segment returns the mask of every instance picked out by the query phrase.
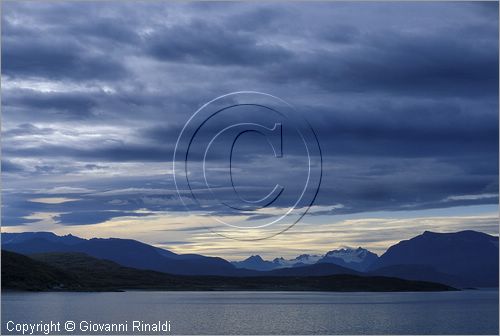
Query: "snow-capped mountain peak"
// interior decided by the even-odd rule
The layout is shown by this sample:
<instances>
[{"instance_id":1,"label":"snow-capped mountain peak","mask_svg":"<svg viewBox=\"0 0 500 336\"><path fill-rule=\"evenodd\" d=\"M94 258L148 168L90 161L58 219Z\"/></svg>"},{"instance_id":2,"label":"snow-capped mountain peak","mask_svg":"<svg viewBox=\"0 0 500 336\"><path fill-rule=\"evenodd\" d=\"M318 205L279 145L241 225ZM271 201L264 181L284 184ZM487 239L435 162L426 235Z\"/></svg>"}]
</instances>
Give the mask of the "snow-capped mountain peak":
<instances>
[{"instance_id":1,"label":"snow-capped mountain peak","mask_svg":"<svg viewBox=\"0 0 500 336\"><path fill-rule=\"evenodd\" d=\"M323 257L320 255L315 255L303 254L291 259L284 259L283 257L275 258L272 262L278 266L276 267L290 267L294 266L298 264L303 265L307 265L314 264Z\"/></svg>"},{"instance_id":2,"label":"snow-capped mountain peak","mask_svg":"<svg viewBox=\"0 0 500 336\"><path fill-rule=\"evenodd\" d=\"M326 263L333 263L338 265L348 267L360 271L364 271L368 269L378 258L376 254L369 251L365 249L360 247L354 248L345 247L340 249L334 250L327 253L325 255L319 262Z\"/></svg>"},{"instance_id":3,"label":"snow-capped mountain peak","mask_svg":"<svg viewBox=\"0 0 500 336\"><path fill-rule=\"evenodd\" d=\"M315 255L303 254L291 260L292 261L301 262L299 263L308 264L313 264L317 262L318 260L322 258L322 256L320 255Z\"/></svg>"},{"instance_id":4,"label":"snow-capped mountain peak","mask_svg":"<svg viewBox=\"0 0 500 336\"><path fill-rule=\"evenodd\" d=\"M310 265L318 263L331 263L361 271L366 270L378 257L377 255L361 247L355 248L344 247L339 249L330 251L324 255L310 254L303 254L291 259L286 259L282 257L277 257L271 261L263 260L259 255L254 255L240 262L233 262L233 265L239 268L245 268L257 270L268 270L280 268Z\"/></svg>"},{"instance_id":5,"label":"snow-capped mountain peak","mask_svg":"<svg viewBox=\"0 0 500 336\"><path fill-rule=\"evenodd\" d=\"M371 252L367 250L360 247L356 248L345 247L340 249L330 251L325 254L325 257L332 257L339 258L348 263L359 263L363 261L367 256Z\"/></svg>"}]
</instances>

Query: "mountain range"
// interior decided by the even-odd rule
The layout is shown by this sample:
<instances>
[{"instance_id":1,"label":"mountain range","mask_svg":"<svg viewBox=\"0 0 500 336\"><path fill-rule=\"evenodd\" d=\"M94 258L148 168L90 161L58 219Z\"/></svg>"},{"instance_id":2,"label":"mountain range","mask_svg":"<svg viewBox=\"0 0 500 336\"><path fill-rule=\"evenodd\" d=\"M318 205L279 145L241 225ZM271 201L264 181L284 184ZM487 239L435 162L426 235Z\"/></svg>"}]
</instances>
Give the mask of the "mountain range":
<instances>
[{"instance_id":1,"label":"mountain range","mask_svg":"<svg viewBox=\"0 0 500 336\"><path fill-rule=\"evenodd\" d=\"M375 273L394 276L402 278L422 279L423 274L428 279L432 278L441 282L462 286L483 287L498 287L499 271L499 241L498 237L479 232L469 230L453 233L438 233L427 231L420 235L408 240L404 240L390 247L374 264L371 268Z\"/></svg>"},{"instance_id":2,"label":"mountain range","mask_svg":"<svg viewBox=\"0 0 500 336\"><path fill-rule=\"evenodd\" d=\"M210 257L194 254L178 254L130 239L103 238L84 239L70 235L60 236L47 232L2 233L2 249L29 256L45 253L80 253L97 259L110 261L124 267L180 275L203 276L257 277L350 275L355 276L386 276L409 280L437 282L456 287L498 287L498 268L499 256L498 237L479 232L469 230L452 233L437 233L427 231L411 239L402 241L392 246L381 257L361 247L354 249L346 248L333 250L322 255L301 255L293 259L276 258L271 261L264 260L259 256L252 256L240 262L230 262L218 257Z\"/></svg>"},{"instance_id":3,"label":"mountain range","mask_svg":"<svg viewBox=\"0 0 500 336\"><path fill-rule=\"evenodd\" d=\"M276 258L271 261L265 260L259 255L254 255L242 261L233 261L232 264L241 269L251 269L261 271L265 271L290 267L300 267L308 265L323 263L333 264L341 266L361 272L365 272L378 260L378 256L374 253L360 247L356 248L344 248L330 251L323 255L316 255L304 254L292 259L285 259L282 257Z\"/></svg>"},{"instance_id":4,"label":"mountain range","mask_svg":"<svg viewBox=\"0 0 500 336\"><path fill-rule=\"evenodd\" d=\"M392 277L368 276L345 274L319 276L313 275L297 277L279 276L256 276L240 277L192 275L177 275L147 270L142 270L123 266L111 261L94 258L83 253L61 252L36 254L28 256L2 250L2 290L44 291L118 291L139 289L144 290L193 291L345 291L448 291L457 289L446 285L430 282L405 280Z\"/></svg>"},{"instance_id":5,"label":"mountain range","mask_svg":"<svg viewBox=\"0 0 500 336\"><path fill-rule=\"evenodd\" d=\"M72 235L58 236L50 232L26 232L24 233L2 233L2 249L26 255L53 252L76 252L83 253L96 258L113 261L123 266L169 273L187 275L236 275L235 268L232 264L222 258L210 257L194 254L188 254L180 255L167 250L158 248L135 240L127 239L110 238L104 239L100 238L84 239Z\"/></svg>"}]
</instances>

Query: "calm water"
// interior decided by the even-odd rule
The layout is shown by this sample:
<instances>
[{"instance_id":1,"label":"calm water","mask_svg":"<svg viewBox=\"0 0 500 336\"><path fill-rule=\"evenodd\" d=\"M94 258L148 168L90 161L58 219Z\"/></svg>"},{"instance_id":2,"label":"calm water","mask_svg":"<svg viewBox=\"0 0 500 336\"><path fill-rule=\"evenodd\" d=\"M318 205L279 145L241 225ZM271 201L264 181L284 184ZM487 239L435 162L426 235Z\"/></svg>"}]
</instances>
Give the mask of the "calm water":
<instances>
[{"instance_id":1,"label":"calm water","mask_svg":"<svg viewBox=\"0 0 500 336\"><path fill-rule=\"evenodd\" d=\"M103 323L120 323L127 321L130 333L132 320L141 320L152 323L161 320L170 320L171 334L498 334L499 330L498 290L427 293L327 293L305 292L134 292L112 293L2 293L2 334L11 334L6 329L6 322L10 320L17 322L62 321L73 320L78 324L82 320Z\"/></svg>"}]
</instances>

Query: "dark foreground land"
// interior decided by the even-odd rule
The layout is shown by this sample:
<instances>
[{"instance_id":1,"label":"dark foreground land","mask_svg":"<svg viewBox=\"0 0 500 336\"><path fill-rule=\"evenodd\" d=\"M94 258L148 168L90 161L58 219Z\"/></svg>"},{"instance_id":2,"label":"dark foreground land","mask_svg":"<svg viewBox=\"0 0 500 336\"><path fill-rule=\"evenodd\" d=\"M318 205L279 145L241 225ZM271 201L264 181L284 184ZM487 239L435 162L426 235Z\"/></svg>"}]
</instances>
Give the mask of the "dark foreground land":
<instances>
[{"instance_id":1,"label":"dark foreground land","mask_svg":"<svg viewBox=\"0 0 500 336\"><path fill-rule=\"evenodd\" d=\"M321 276L259 276L237 277L213 276L181 276L146 270L125 267L113 262L94 258L82 253L54 253L38 254L27 256L2 250L2 289L11 290L36 291L117 291L129 289L181 291L443 291L456 290L452 287L436 283L420 281L412 281L395 278L378 276L339 275Z\"/></svg>"}]
</instances>

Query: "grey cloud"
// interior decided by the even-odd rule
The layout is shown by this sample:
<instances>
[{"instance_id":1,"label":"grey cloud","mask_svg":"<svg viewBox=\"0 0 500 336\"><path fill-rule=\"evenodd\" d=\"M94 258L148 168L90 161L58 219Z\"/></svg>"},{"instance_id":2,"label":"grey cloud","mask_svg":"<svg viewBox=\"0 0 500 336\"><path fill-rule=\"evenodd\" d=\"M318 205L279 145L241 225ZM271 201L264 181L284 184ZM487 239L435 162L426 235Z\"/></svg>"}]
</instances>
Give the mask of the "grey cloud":
<instances>
[{"instance_id":1,"label":"grey cloud","mask_svg":"<svg viewBox=\"0 0 500 336\"><path fill-rule=\"evenodd\" d=\"M83 119L88 118L94 115L93 110L97 104L91 94L61 93L44 93L32 90L10 90L6 92L2 98L6 101L4 105L6 108L13 107L38 111L38 113L46 111L53 115L48 118L69 119Z\"/></svg>"},{"instance_id":2,"label":"grey cloud","mask_svg":"<svg viewBox=\"0 0 500 336\"><path fill-rule=\"evenodd\" d=\"M150 213L121 212L119 211L73 211L75 212L65 213L60 215L54 216L54 220L60 224L67 225L89 225L101 223L110 219L120 217L141 217L150 215Z\"/></svg>"},{"instance_id":3,"label":"grey cloud","mask_svg":"<svg viewBox=\"0 0 500 336\"><path fill-rule=\"evenodd\" d=\"M218 65L257 66L261 64L278 63L291 56L290 52L280 46L259 42L253 35L231 31L221 26L203 21L195 21L187 25L170 27L162 30L158 30L146 38L146 48L152 56L161 60L212 65Z\"/></svg>"},{"instance_id":4,"label":"grey cloud","mask_svg":"<svg viewBox=\"0 0 500 336\"><path fill-rule=\"evenodd\" d=\"M73 182L72 186L101 192L134 188L173 188L171 177L157 177L145 168L141 177L111 177L115 166L165 162L165 170L170 169L174 143L188 117L207 101L229 91L252 89L275 94L292 103L312 124L322 145L325 166L323 184L317 199L317 205L345 204L345 208L334 211L348 213L376 210L420 209L471 204L493 204L496 198L440 202L450 196L493 193L498 187L498 4L457 3L319 3L315 4L245 3L106 3L76 2L60 3L6 2L2 9L3 116L2 148L5 185L15 190L31 189L31 180L49 188ZM12 226L30 222L22 218L35 211L60 211L68 214L58 218L62 224L90 224L145 208L152 212L182 209L164 194L145 202L138 193L107 197L74 193L83 200L61 205L42 205L27 201L32 193L7 194L3 199L9 211L1 216ZM238 175L239 183L266 189L275 178L296 182L299 158L291 158L288 167L262 170L274 163L256 140L241 143L241 155L236 156L241 169L255 173ZM78 139L78 126L90 131L76 143L68 143L59 133ZM121 129L119 135L104 135L96 126ZM285 148L288 156L300 156L295 148ZM39 89L47 84L57 84L55 90ZM226 160L222 154L211 159ZM99 170L109 174L98 177ZM98 175L84 175L85 170ZM91 135L104 141L93 141Z\"/></svg>"},{"instance_id":5,"label":"grey cloud","mask_svg":"<svg viewBox=\"0 0 500 336\"><path fill-rule=\"evenodd\" d=\"M6 137L10 137L40 135L46 135L51 134L55 131L53 128L45 127L41 128L29 123L24 123L26 124L20 124L15 128L10 129L2 132L3 136Z\"/></svg>"},{"instance_id":6,"label":"grey cloud","mask_svg":"<svg viewBox=\"0 0 500 336\"><path fill-rule=\"evenodd\" d=\"M76 148L71 146L59 145L41 145L36 147L14 148L9 148L5 149L6 156L22 157L67 158L82 160L98 160L108 162L155 161L171 161L173 150L173 145L161 147L155 146L148 146L137 144L126 144L124 145L119 144L115 145L105 145L94 148Z\"/></svg>"},{"instance_id":7,"label":"grey cloud","mask_svg":"<svg viewBox=\"0 0 500 336\"><path fill-rule=\"evenodd\" d=\"M8 38L3 40L2 57L3 62L2 71L3 74L14 78L23 77L44 77L52 79L69 79L100 80L106 79L112 80L124 78L126 70L122 64L117 61L112 59L106 53L98 54L93 54L88 52L85 47L79 45L71 42L49 41L42 40L41 38L20 40L13 40Z\"/></svg>"},{"instance_id":8,"label":"grey cloud","mask_svg":"<svg viewBox=\"0 0 500 336\"><path fill-rule=\"evenodd\" d=\"M1 164L1 169L2 173L22 172L24 170L23 166L20 165L15 163L8 160L2 159Z\"/></svg>"},{"instance_id":9,"label":"grey cloud","mask_svg":"<svg viewBox=\"0 0 500 336\"><path fill-rule=\"evenodd\" d=\"M482 95L495 96L498 91L497 79L498 67L498 55L495 48L489 48L495 40L488 40L484 43L476 43L475 36L473 41L463 41L463 35L456 32L449 32L444 39L442 35L417 35L389 32L388 33L372 34L364 37L365 43L335 52L324 50L305 54L301 57L292 58L287 62L269 65L265 74L267 80L272 80L278 83L302 83L315 86L328 92L389 93L406 96L452 96L456 97ZM487 32L492 33L491 27ZM457 37L450 38L452 34Z\"/></svg>"}]
</instances>

